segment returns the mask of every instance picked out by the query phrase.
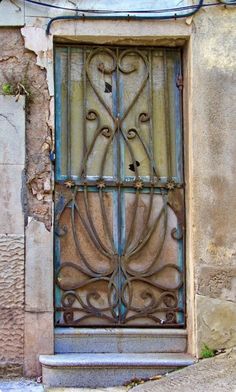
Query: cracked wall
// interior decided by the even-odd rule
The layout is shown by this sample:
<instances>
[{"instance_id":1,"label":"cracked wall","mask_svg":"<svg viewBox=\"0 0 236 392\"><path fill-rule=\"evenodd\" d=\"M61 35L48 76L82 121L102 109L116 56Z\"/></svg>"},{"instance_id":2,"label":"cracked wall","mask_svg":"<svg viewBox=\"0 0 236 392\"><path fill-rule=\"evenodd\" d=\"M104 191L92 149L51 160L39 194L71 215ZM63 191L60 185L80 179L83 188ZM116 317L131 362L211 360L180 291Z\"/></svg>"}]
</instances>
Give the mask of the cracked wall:
<instances>
[{"instance_id":1,"label":"cracked wall","mask_svg":"<svg viewBox=\"0 0 236 392\"><path fill-rule=\"evenodd\" d=\"M52 137L50 123L50 114L49 110L50 100L45 70L36 65L36 55L32 52L25 49L23 38L19 29L5 28L0 29L2 47L0 55L0 83L1 89L4 84L10 84L17 94L18 85L21 84L25 89L28 94L26 97L26 176L27 201L27 216L31 216L45 224L49 231L51 227L51 165L49 154L52 147Z\"/></svg>"},{"instance_id":2,"label":"cracked wall","mask_svg":"<svg viewBox=\"0 0 236 392\"><path fill-rule=\"evenodd\" d=\"M19 28L9 28L0 28L1 43L0 64L0 153L1 189L0 200L2 206L0 214L1 227L0 232L0 283L1 291L0 316L0 377L15 376L23 373L25 345L25 320L28 320L32 311L25 308L25 281L24 277L26 269L25 256L25 225L30 217L36 221L40 221L44 231L50 235L52 214L52 196L51 163L49 157L52 146L52 139L49 110L50 100L46 78L46 71L36 65L36 54L24 48L24 41ZM2 95L5 85L10 85L13 95ZM36 360L31 357L31 364Z\"/></svg>"}]
</instances>

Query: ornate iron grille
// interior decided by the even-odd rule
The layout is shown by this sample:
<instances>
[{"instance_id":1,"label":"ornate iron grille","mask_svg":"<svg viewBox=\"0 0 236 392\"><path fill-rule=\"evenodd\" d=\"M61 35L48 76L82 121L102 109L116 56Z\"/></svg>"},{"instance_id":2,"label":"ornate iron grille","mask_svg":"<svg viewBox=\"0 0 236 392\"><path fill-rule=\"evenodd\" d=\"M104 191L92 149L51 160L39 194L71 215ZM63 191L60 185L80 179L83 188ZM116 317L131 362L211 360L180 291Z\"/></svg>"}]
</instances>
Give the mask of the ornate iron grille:
<instances>
[{"instance_id":1,"label":"ornate iron grille","mask_svg":"<svg viewBox=\"0 0 236 392\"><path fill-rule=\"evenodd\" d=\"M155 48L85 47L62 46L56 48L55 62L56 98L56 180L55 203L55 300L56 324L66 326L100 326L179 326L184 325L184 206L182 170L181 91L177 84L181 71L180 51Z\"/></svg>"}]
</instances>

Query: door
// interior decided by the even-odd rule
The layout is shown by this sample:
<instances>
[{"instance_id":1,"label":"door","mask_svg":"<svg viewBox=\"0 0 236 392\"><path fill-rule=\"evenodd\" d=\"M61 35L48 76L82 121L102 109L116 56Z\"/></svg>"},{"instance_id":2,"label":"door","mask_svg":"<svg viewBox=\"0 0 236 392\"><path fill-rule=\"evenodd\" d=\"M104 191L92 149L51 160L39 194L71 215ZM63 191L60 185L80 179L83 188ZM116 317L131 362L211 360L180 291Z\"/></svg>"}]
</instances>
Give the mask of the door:
<instances>
[{"instance_id":1,"label":"door","mask_svg":"<svg viewBox=\"0 0 236 392\"><path fill-rule=\"evenodd\" d=\"M178 327L184 325L185 308L184 291L184 209L181 112L181 90L178 82L181 75L181 54L179 49L137 47L69 46L56 46L55 53L56 126L55 243L55 321L58 326Z\"/></svg>"}]
</instances>

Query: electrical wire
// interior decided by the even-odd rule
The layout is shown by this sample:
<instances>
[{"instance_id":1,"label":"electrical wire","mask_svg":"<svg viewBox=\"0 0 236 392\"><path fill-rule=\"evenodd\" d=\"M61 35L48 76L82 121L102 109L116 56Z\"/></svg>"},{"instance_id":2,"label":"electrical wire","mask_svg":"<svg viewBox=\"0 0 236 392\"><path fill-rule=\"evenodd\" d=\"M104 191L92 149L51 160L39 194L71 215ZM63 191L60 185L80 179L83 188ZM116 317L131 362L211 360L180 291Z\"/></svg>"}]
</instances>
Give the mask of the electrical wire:
<instances>
[{"instance_id":1,"label":"electrical wire","mask_svg":"<svg viewBox=\"0 0 236 392\"><path fill-rule=\"evenodd\" d=\"M164 15L163 16L153 15L153 11L149 11L150 15L135 15L136 11L132 11L133 15L123 11L123 13L127 13L127 15L114 15L114 13L110 11L112 13L103 15L93 14L86 15L83 13L79 15L75 15L65 16L58 16L53 18L49 20L46 30L46 34L49 35L50 33L50 28L53 22L60 20L86 20L84 19L95 20L104 19L127 20L163 20L178 19L191 16L198 12L198 11L202 6L204 0L200 0L198 5L191 11L184 14ZM90 13L92 11L86 11ZM29 0L27 1L33 1Z\"/></svg>"},{"instance_id":2,"label":"electrical wire","mask_svg":"<svg viewBox=\"0 0 236 392\"><path fill-rule=\"evenodd\" d=\"M194 10L199 8L199 4L202 3L200 7L206 7L215 6L223 4L228 5L236 5L236 0L218 0L218 2L211 3L207 3L203 4L200 0L199 3L191 5L179 7L161 9L143 10L123 10L91 9L92 10L86 9L65 7L37 1L38 0L24 0L25 2L40 6L57 9L76 12L95 14L121 14L125 13L130 14L144 14L148 13L155 14L168 12L185 11L190 10Z\"/></svg>"},{"instance_id":3,"label":"electrical wire","mask_svg":"<svg viewBox=\"0 0 236 392\"><path fill-rule=\"evenodd\" d=\"M159 20L177 19L189 17L193 15L199 11L203 7L207 7L223 5L236 5L236 0L218 0L218 2L204 4L204 0L199 0L198 4L195 4L186 6L170 8L166 9L140 10L123 10L91 9L93 10L86 9L65 7L56 5L49 4L44 2L40 2L36 0L24 0L25 2L33 4L37 6L41 6L56 9L76 12L76 15L61 16L57 16L49 20L46 30L47 36L50 32L51 25L54 21L63 20L95 19L115 19L138 20L150 19ZM163 13L170 13L167 15L157 15ZM181 13L186 10L188 12ZM179 11L180 13L176 13Z\"/></svg>"},{"instance_id":4,"label":"electrical wire","mask_svg":"<svg viewBox=\"0 0 236 392\"><path fill-rule=\"evenodd\" d=\"M30 3L32 4L41 6L51 8L64 10L71 11L76 11L76 9L75 8L71 8L59 6L46 3L37 1L35 0L24 0L25 2Z\"/></svg>"}]
</instances>

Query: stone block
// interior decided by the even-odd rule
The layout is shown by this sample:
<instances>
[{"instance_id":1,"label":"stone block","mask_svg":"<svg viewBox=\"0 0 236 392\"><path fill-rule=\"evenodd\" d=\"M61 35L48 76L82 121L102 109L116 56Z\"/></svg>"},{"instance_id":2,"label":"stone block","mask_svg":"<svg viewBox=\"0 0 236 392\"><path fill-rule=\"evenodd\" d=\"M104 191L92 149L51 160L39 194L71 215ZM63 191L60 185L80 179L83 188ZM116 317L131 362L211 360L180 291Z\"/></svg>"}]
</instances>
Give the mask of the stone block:
<instances>
[{"instance_id":1,"label":"stone block","mask_svg":"<svg viewBox=\"0 0 236 392\"><path fill-rule=\"evenodd\" d=\"M164 353L160 354L148 353L148 355L127 353L123 354L118 353L112 354L91 354L69 354L43 355L39 357L42 364L43 374L43 382L46 387L72 387L87 388L110 387L129 383L131 379L139 378L148 378L157 375L161 375L179 368L193 364L195 360L188 354L176 354Z\"/></svg>"},{"instance_id":2,"label":"stone block","mask_svg":"<svg viewBox=\"0 0 236 392\"><path fill-rule=\"evenodd\" d=\"M54 321L53 312L37 313L25 312L25 330L24 353L24 375L28 377L40 376L41 372L41 367L39 363L38 358L40 354L52 354L54 351Z\"/></svg>"},{"instance_id":3,"label":"stone block","mask_svg":"<svg viewBox=\"0 0 236 392\"><path fill-rule=\"evenodd\" d=\"M197 281L198 281L197 288L197 293L204 296L208 296L213 298L217 298L226 300L235 301L236 303L236 266L230 267L225 266L220 268L209 266L200 266Z\"/></svg>"},{"instance_id":4,"label":"stone block","mask_svg":"<svg viewBox=\"0 0 236 392\"><path fill-rule=\"evenodd\" d=\"M28 311L53 311L53 232L48 231L43 223L30 218L26 230L26 266L25 305L25 309Z\"/></svg>"},{"instance_id":5,"label":"stone block","mask_svg":"<svg viewBox=\"0 0 236 392\"><path fill-rule=\"evenodd\" d=\"M75 328L55 328L55 353L132 353L160 353L164 352L173 353L186 352L187 340L187 330L167 329L150 329L146 330L139 328L132 329L130 328L85 328L81 329Z\"/></svg>"},{"instance_id":6,"label":"stone block","mask_svg":"<svg viewBox=\"0 0 236 392\"><path fill-rule=\"evenodd\" d=\"M189 61L193 71L189 72L189 90L187 99L190 103L189 110L189 122L186 134L188 142L186 150L186 167L189 163L190 177L187 181L190 192L191 223L193 228L192 238L193 242L192 252L195 256L194 265L200 260L207 264L224 267L228 264L236 263L236 243L235 220L236 199L235 195L236 181L235 173L236 169L236 162L235 158L236 146L235 133L236 111L232 111L231 103L236 95L236 88L234 66L236 60L235 39L235 34L227 34L236 22L236 12L228 12L222 21L222 13L217 7L212 10L208 10L209 14L208 22L200 13L194 21L196 28L189 43ZM210 22L210 18L214 22L214 26ZM210 47L215 49L209 51Z\"/></svg>"},{"instance_id":7,"label":"stone block","mask_svg":"<svg viewBox=\"0 0 236 392\"><path fill-rule=\"evenodd\" d=\"M20 26L24 25L24 5L21 1L15 0L14 2L10 2L7 0L3 0L0 4L0 26Z\"/></svg>"},{"instance_id":8,"label":"stone block","mask_svg":"<svg viewBox=\"0 0 236 392\"><path fill-rule=\"evenodd\" d=\"M16 164L24 165L25 161L25 98L21 95L18 100L13 96L8 96L0 95L0 164Z\"/></svg>"},{"instance_id":9,"label":"stone block","mask_svg":"<svg viewBox=\"0 0 236 392\"><path fill-rule=\"evenodd\" d=\"M24 302L24 236L8 235L0 235L0 276L1 298L0 308L23 308Z\"/></svg>"},{"instance_id":10,"label":"stone block","mask_svg":"<svg viewBox=\"0 0 236 392\"><path fill-rule=\"evenodd\" d=\"M0 311L0 361L7 361L13 362L23 360L23 348L24 326L24 313L23 309L6 309L2 308Z\"/></svg>"},{"instance_id":11,"label":"stone block","mask_svg":"<svg viewBox=\"0 0 236 392\"><path fill-rule=\"evenodd\" d=\"M1 207L0 211L1 233L4 234L19 234L24 235L24 216L22 208L21 198L22 180L22 175L23 165L0 165L0 203Z\"/></svg>"},{"instance_id":12,"label":"stone block","mask_svg":"<svg viewBox=\"0 0 236 392\"><path fill-rule=\"evenodd\" d=\"M204 344L206 344L212 349L230 348L236 345L236 307L234 302L197 295L196 296L197 322L197 351L199 355Z\"/></svg>"}]
</instances>

